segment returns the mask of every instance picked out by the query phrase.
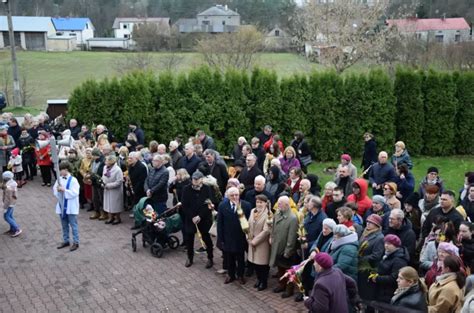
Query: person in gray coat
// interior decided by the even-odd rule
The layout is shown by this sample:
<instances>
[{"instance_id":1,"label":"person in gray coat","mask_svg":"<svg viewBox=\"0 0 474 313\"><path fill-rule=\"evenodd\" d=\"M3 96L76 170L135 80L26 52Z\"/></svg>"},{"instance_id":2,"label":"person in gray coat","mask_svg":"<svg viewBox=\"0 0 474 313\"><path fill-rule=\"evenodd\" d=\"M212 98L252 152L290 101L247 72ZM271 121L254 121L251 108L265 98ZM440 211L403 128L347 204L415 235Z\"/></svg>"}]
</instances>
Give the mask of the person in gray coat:
<instances>
[{"instance_id":1,"label":"person in gray coat","mask_svg":"<svg viewBox=\"0 0 474 313\"><path fill-rule=\"evenodd\" d=\"M103 170L102 180L104 188L104 193L103 208L105 212L109 215L109 219L104 223L115 225L121 223L120 213L122 212L123 208L123 173L119 166L116 163L117 158L113 155L109 155L106 159L106 165Z\"/></svg>"}]
</instances>

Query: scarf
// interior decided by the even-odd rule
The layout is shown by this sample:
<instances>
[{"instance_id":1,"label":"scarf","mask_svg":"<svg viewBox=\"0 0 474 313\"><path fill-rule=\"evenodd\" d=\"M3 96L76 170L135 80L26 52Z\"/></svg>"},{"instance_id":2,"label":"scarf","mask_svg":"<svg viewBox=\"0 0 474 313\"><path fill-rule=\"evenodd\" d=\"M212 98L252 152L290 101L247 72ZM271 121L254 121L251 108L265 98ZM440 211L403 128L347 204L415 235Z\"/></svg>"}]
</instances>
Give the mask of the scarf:
<instances>
[{"instance_id":1,"label":"scarf","mask_svg":"<svg viewBox=\"0 0 474 313\"><path fill-rule=\"evenodd\" d=\"M434 201L428 201L425 196L424 200L424 211L427 212L429 211L439 203L439 195L438 195L432 200Z\"/></svg>"},{"instance_id":2,"label":"scarf","mask_svg":"<svg viewBox=\"0 0 474 313\"><path fill-rule=\"evenodd\" d=\"M327 242L333 237L333 233L331 232L329 235L325 236L321 234L321 240L319 240L318 244L317 242L317 247L320 252L322 248L325 244Z\"/></svg>"},{"instance_id":3,"label":"scarf","mask_svg":"<svg viewBox=\"0 0 474 313\"><path fill-rule=\"evenodd\" d=\"M111 171L113 167L113 164L112 166L108 167L110 166L106 166L106 173L105 171L104 176L108 177L108 179L111 175Z\"/></svg>"},{"instance_id":4,"label":"scarf","mask_svg":"<svg viewBox=\"0 0 474 313\"><path fill-rule=\"evenodd\" d=\"M380 227L379 229L378 227L372 230L367 230L369 229L365 228L361 236L361 241L359 242L363 242L368 239L367 238L367 237L372 234L377 232L380 231Z\"/></svg>"},{"instance_id":5,"label":"scarf","mask_svg":"<svg viewBox=\"0 0 474 313\"><path fill-rule=\"evenodd\" d=\"M352 227L353 225L353 221L351 220L349 220L342 223L342 224L346 226L348 228Z\"/></svg>"},{"instance_id":6,"label":"scarf","mask_svg":"<svg viewBox=\"0 0 474 313\"><path fill-rule=\"evenodd\" d=\"M391 303L394 303L406 293L413 289L415 290L418 289L418 283L416 283L413 285L408 287L398 288L395 290L394 295L392 298Z\"/></svg>"}]
</instances>

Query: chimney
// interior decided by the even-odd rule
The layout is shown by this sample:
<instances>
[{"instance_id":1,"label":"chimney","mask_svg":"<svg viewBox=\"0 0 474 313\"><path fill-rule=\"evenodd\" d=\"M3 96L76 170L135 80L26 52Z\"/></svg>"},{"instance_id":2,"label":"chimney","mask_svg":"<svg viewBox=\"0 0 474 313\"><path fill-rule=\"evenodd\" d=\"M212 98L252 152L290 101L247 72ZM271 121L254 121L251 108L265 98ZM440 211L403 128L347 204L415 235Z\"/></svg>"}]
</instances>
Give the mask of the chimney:
<instances>
[{"instance_id":1,"label":"chimney","mask_svg":"<svg viewBox=\"0 0 474 313\"><path fill-rule=\"evenodd\" d=\"M228 7L227 3L224 7L225 11L229 10L228 9Z\"/></svg>"}]
</instances>

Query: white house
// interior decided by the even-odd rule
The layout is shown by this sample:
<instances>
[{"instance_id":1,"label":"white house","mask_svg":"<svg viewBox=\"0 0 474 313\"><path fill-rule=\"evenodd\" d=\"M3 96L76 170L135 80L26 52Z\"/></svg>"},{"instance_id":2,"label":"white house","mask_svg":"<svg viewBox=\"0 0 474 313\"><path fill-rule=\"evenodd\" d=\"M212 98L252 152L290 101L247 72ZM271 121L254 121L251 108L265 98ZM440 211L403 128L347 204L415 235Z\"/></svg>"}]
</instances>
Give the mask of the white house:
<instances>
[{"instance_id":1,"label":"white house","mask_svg":"<svg viewBox=\"0 0 474 313\"><path fill-rule=\"evenodd\" d=\"M114 38L119 38L132 39L132 33L135 25L139 25L148 23L152 23L157 24L160 30L166 35L170 36L170 18L155 17L141 18L129 17L131 18L125 17L115 18L113 25L114 33Z\"/></svg>"},{"instance_id":2,"label":"white house","mask_svg":"<svg viewBox=\"0 0 474 313\"><path fill-rule=\"evenodd\" d=\"M52 21L56 29L56 37L76 37L76 44L79 46L85 46L88 39L93 38L95 29L92 23L89 18L52 18Z\"/></svg>"},{"instance_id":3,"label":"white house","mask_svg":"<svg viewBox=\"0 0 474 313\"><path fill-rule=\"evenodd\" d=\"M426 42L435 42L444 44L448 44L470 40L470 34L471 28L464 18L445 18L429 19L410 18L406 19L388 19L386 22L389 27L397 27L402 34L416 36L417 39Z\"/></svg>"},{"instance_id":4,"label":"white house","mask_svg":"<svg viewBox=\"0 0 474 313\"><path fill-rule=\"evenodd\" d=\"M48 37L55 35L56 30L50 17L19 16L13 16L12 19L13 24L15 45L20 47L25 50L46 50L48 45ZM7 17L5 16L0 16L0 48L4 48L10 45Z\"/></svg>"},{"instance_id":5,"label":"white house","mask_svg":"<svg viewBox=\"0 0 474 313\"><path fill-rule=\"evenodd\" d=\"M200 32L213 33L234 32L238 31L240 24L240 14L228 8L228 5L216 5L196 15L196 19L179 19L175 25L180 33L189 33Z\"/></svg>"}]
</instances>

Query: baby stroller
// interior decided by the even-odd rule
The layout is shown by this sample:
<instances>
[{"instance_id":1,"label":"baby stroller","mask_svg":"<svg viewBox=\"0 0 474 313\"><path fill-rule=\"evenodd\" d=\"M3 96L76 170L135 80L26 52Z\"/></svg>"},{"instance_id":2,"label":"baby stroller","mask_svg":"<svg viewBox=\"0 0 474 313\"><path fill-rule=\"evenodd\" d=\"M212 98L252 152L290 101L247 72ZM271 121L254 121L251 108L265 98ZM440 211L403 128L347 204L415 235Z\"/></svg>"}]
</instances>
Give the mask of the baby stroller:
<instances>
[{"instance_id":1,"label":"baby stroller","mask_svg":"<svg viewBox=\"0 0 474 313\"><path fill-rule=\"evenodd\" d=\"M169 209L158 215L153 209L151 205L147 205L143 211L146 218L140 230L132 234L132 249L135 253L137 249L137 241L136 236L142 233L142 243L144 248L148 245L150 245L150 251L152 255L158 258L161 258L163 254L163 250L168 247L172 249L177 249L180 244L179 238L171 234L181 231L182 225L181 217L177 213L177 208L181 205L177 205Z\"/></svg>"}]
</instances>

